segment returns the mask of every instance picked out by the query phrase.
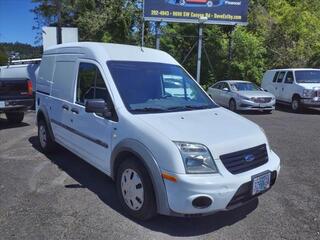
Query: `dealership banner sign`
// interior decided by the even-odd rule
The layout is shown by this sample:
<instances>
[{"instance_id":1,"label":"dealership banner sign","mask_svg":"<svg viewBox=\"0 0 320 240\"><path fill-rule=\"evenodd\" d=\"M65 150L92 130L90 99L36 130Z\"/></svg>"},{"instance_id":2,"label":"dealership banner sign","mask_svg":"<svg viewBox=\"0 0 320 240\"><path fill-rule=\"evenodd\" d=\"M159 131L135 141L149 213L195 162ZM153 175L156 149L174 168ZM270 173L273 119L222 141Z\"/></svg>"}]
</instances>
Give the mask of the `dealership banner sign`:
<instances>
[{"instance_id":1,"label":"dealership banner sign","mask_svg":"<svg viewBox=\"0 0 320 240\"><path fill-rule=\"evenodd\" d=\"M209 19L204 23L209 24L240 25L247 25L248 4L248 0L144 0L144 19L151 21L178 22L195 23L199 23L199 19Z\"/></svg>"}]
</instances>

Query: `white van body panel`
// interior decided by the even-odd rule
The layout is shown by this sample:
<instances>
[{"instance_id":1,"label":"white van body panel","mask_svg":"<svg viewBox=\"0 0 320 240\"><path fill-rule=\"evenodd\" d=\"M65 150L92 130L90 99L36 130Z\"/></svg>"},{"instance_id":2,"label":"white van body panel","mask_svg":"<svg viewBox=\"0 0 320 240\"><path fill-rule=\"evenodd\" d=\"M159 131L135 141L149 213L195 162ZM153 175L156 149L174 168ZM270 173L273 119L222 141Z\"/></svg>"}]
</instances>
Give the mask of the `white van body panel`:
<instances>
[{"instance_id":1,"label":"white van body panel","mask_svg":"<svg viewBox=\"0 0 320 240\"><path fill-rule=\"evenodd\" d=\"M123 142L132 142L130 146L126 145L125 149L132 151L143 157L143 153L148 154L143 160L149 160L146 164L152 173L158 173L151 176L157 198L158 212L166 215L185 214L206 214L226 209L233 196L241 185L251 181L252 176L268 171L279 173L280 169L280 161L277 155L271 151L267 138L261 129L255 124L242 117L222 108L154 114L132 114L126 108L122 100L106 63L110 61L129 61L162 63L180 66L169 54L158 50L115 44L93 43L82 42L64 44L50 48L44 53L37 82L37 111L47 112L47 117L53 133L55 141L62 145L108 175L114 177L113 168L116 150L121 149ZM90 63L97 67L109 92L117 114L118 121L107 119L95 114L85 112L85 107L77 102L76 92L79 67L80 63ZM174 141L179 141L204 144L210 151L219 170L219 174L187 174L180 152ZM267 163L255 169L236 175L231 174L224 166L220 159L221 155L254 147L265 143L269 159ZM208 208L202 209L192 207L192 200L199 195L205 195L217 202ZM174 184L160 177L165 171L177 177L178 181Z\"/></svg>"}]
</instances>

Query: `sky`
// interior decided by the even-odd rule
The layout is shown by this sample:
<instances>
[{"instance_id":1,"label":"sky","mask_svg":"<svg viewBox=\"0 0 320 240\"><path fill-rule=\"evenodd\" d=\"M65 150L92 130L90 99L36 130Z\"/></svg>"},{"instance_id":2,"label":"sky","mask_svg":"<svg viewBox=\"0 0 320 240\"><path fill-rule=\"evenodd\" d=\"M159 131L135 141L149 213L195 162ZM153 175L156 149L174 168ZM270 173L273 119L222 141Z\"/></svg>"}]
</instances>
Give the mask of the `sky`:
<instances>
[{"instance_id":1,"label":"sky","mask_svg":"<svg viewBox=\"0 0 320 240\"><path fill-rule=\"evenodd\" d=\"M29 11L33 9L36 4L31 2L31 0L0 0L0 42L16 42L27 43L32 45L36 45L35 42L37 31L32 29L34 22L34 14Z\"/></svg>"}]
</instances>

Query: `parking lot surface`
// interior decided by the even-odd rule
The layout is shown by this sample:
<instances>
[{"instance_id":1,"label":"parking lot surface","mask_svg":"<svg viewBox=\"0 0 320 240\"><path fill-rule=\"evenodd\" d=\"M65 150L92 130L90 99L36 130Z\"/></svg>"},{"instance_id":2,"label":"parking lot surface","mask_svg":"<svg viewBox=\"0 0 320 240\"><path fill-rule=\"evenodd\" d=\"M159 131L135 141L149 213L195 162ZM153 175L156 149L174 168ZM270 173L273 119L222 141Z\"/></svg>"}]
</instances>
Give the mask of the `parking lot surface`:
<instances>
[{"instance_id":1,"label":"parking lot surface","mask_svg":"<svg viewBox=\"0 0 320 240\"><path fill-rule=\"evenodd\" d=\"M320 110L309 110L301 114L293 114L284 107L271 114L242 113L243 116L257 123L264 128L274 151L280 156L282 168L277 182L274 188L258 199L240 208L227 212L221 212L211 216L199 218L179 218L160 216L148 222L139 222L128 217L121 209L115 193L115 185L109 178L70 152L60 147L54 155L46 156L39 152L36 126L34 125L35 113L30 112L26 115L24 123L17 125L8 124L4 116L0 116L0 239L156 239L169 239L183 237L197 239L320 239Z\"/></svg>"}]
</instances>

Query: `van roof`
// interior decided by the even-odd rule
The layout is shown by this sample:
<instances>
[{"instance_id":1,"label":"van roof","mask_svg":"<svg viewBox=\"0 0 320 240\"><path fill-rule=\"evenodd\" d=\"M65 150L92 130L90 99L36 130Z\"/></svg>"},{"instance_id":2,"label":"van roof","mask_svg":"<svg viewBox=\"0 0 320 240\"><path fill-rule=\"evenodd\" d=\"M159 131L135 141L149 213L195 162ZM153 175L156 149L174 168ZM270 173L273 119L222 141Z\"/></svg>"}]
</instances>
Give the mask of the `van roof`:
<instances>
[{"instance_id":1,"label":"van roof","mask_svg":"<svg viewBox=\"0 0 320 240\"><path fill-rule=\"evenodd\" d=\"M288 68L284 69L272 69L267 71L297 71L301 70L299 71L304 70L313 70L320 71L320 69L310 68Z\"/></svg>"},{"instance_id":2,"label":"van roof","mask_svg":"<svg viewBox=\"0 0 320 240\"><path fill-rule=\"evenodd\" d=\"M67 43L54 46L47 49L44 53L44 55L54 55L65 54L76 55L80 54L84 58L89 58L102 61L102 62L111 61L131 61L150 62L154 62L171 64L178 65L178 62L172 57L168 54L162 51L154 49L143 47L128 45L108 43L90 42L76 42L74 43Z\"/></svg>"}]
</instances>

